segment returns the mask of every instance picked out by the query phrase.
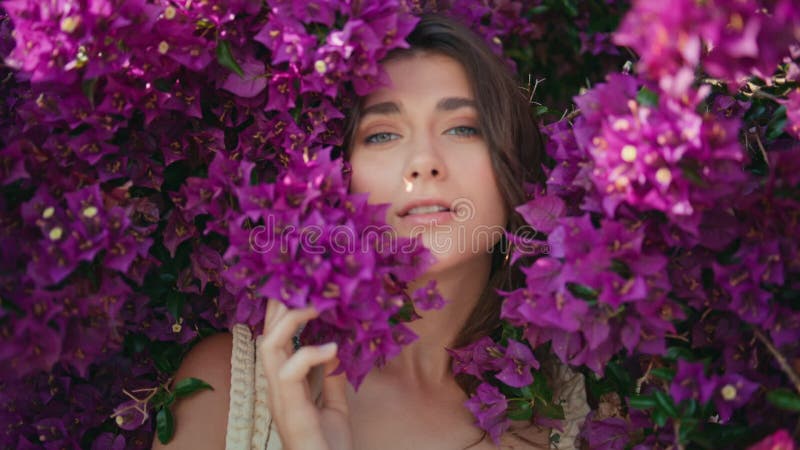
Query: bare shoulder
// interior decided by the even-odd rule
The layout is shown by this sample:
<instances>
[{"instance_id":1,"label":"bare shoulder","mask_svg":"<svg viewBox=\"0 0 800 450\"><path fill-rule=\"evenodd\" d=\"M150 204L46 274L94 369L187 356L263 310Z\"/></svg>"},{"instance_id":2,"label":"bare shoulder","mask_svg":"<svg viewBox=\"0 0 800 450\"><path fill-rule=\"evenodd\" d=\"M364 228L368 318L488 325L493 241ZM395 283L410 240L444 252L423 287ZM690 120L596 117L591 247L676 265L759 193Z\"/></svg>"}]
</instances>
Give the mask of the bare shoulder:
<instances>
[{"instance_id":1,"label":"bare shoulder","mask_svg":"<svg viewBox=\"0 0 800 450\"><path fill-rule=\"evenodd\" d=\"M175 403L173 411L175 418L175 433L173 438L166 446L154 438L153 449L224 449L230 397L231 359L233 340L231 333L219 333L203 339L187 354L175 376L173 383L189 377L199 378L211 385L214 390L202 390Z\"/></svg>"}]
</instances>

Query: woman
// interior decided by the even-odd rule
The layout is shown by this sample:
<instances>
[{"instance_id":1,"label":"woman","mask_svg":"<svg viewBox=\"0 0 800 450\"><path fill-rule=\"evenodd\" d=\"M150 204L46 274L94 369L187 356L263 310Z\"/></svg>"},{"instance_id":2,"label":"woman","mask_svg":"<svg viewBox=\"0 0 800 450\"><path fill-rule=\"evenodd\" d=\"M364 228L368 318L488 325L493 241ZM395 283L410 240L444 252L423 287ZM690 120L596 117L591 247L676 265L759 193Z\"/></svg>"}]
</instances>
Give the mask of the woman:
<instances>
[{"instance_id":1,"label":"woman","mask_svg":"<svg viewBox=\"0 0 800 450\"><path fill-rule=\"evenodd\" d=\"M408 40L412 48L393 52L382 63L391 83L362 99L350 116L345 152L352 168L351 192L368 192L370 203L390 203L386 220L400 236L419 235L438 260L410 289L415 289L433 279L448 302L443 309L425 312L408 326L420 337L382 368L370 371L357 393L341 376L323 376L336 367L336 344L303 347L293 352L292 337L298 328L318 314L312 309L290 311L274 300L268 303L263 334L255 347L246 327L236 326L232 334L220 334L204 340L188 353L175 379L193 376L207 380L216 390L203 392L176 405L176 435L166 448L234 448L310 450L323 449L488 449L497 447L474 424L474 418L463 405L475 384L453 376L447 348L457 348L492 332L499 323L500 299L494 289L511 289L522 280L508 265L507 244L501 234L491 230L516 230L523 222L512 208L526 200L523 182L541 182L540 161L542 149L526 98L499 58L474 33L447 19L431 15L422 19ZM558 448L574 448L572 439L587 410L581 377L553 363L554 383L566 402L567 423ZM518 423L501 438L501 448L548 448L550 430Z\"/></svg>"}]
</instances>

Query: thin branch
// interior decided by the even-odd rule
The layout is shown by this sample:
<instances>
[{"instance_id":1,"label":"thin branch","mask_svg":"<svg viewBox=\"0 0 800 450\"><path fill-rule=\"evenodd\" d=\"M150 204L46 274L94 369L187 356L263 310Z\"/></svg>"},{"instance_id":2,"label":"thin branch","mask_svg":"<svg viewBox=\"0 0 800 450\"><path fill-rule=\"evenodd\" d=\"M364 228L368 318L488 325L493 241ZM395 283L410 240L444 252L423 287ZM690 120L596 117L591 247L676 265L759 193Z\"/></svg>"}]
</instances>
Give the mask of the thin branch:
<instances>
[{"instance_id":1,"label":"thin branch","mask_svg":"<svg viewBox=\"0 0 800 450\"><path fill-rule=\"evenodd\" d=\"M641 388L644 383L649 377L654 364L654 360L652 359L651 359L647 368L643 376L638 379L637 378L636 384L635 391L638 396L641 392Z\"/></svg>"},{"instance_id":2,"label":"thin branch","mask_svg":"<svg viewBox=\"0 0 800 450\"><path fill-rule=\"evenodd\" d=\"M677 450L685 450L685 445L681 442L680 435L680 427L681 425L680 420L675 420L673 424L674 437L674 441L677 446Z\"/></svg>"},{"instance_id":3,"label":"thin branch","mask_svg":"<svg viewBox=\"0 0 800 450\"><path fill-rule=\"evenodd\" d=\"M800 377L794 370L789 363L786 358L759 329L754 329L754 336L766 346L770 353L774 356L782 370L789 378L798 394L800 394Z\"/></svg>"},{"instance_id":4,"label":"thin branch","mask_svg":"<svg viewBox=\"0 0 800 450\"><path fill-rule=\"evenodd\" d=\"M575 110L565 116L565 118L569 121L570 121L579 115L580 115L581 111L580 109L575 109Z\"/></svg>"}]
</instances>

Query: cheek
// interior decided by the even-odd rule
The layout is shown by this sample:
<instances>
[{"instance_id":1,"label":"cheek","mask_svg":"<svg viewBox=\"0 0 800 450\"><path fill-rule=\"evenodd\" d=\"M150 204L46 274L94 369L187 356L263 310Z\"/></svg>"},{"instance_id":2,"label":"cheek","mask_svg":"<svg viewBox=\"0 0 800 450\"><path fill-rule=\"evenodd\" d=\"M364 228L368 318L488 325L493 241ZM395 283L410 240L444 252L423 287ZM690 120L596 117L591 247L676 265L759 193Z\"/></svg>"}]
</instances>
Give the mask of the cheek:
<instances>
[{"instance_id":1,"label":"cheek","mask_svg":"<svg viewBox=\"0 0 800 450\"><path fill-rule=\"evenodd\" d=\"M350 162L352 170L350 181L350 193L369 193L369 203L380 203L384 201L386 196L383 191L387 188L387 181L390 175L387 171L386 164L377 164L368 158L361 157L357 155L352 156Z\"/></svg>"},{"instance_id":2,"label":"cheek","mask_svg":"<svg viewBox=\"0 0 800 450\"><path fill-rule=\"evenodd\" d=\"M481 180L477 187L477 194L479 197L479 204L482 205L482 211L476 211L483 225L505 227L508 219L508 213L505 207L505 203L492 168L491 162L487 160L485 164L479 165L480 169L473 179Z\"/></svg>"}]
</instances>

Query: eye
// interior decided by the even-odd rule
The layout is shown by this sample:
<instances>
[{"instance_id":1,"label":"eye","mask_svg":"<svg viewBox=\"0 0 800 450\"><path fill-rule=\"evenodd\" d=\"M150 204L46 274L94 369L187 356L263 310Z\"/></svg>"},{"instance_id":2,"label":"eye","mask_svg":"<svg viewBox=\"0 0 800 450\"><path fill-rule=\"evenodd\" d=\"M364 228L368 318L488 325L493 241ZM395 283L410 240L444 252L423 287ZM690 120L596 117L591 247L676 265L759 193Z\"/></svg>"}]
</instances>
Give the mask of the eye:
<instances>
[{"instance_id":1,"label":"eye","mask_svg":"<svg viewBox=\"0 0 800 450\"><path fill-rule=\"evenodd\" d=\"M459 126L446 130L444 134L457 136L464 137L469 137L476 136L480 134L477 128L468 126Z\"/></svg>"},{"instance_id":2,"label":"eye","mask_svg":"<svg viewBox=\"0 0 800 450\"><path fill-rule=\"evenodd\" d=\"M380 144L395 140L400 137L396 134L388 132L381 132L370 135L365 138L365 144Z\"/></svg>"}]
</instances>

